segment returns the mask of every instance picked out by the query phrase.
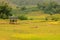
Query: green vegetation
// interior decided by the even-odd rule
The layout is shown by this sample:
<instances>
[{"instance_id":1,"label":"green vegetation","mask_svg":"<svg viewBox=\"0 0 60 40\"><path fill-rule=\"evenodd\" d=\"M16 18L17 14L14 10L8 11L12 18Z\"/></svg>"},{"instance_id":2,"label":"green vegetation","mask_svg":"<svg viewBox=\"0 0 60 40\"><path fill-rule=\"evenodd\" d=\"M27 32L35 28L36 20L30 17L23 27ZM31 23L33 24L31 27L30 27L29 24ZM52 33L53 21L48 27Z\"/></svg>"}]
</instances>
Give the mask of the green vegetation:
<instances>
[{"instance_id":1,"label":"green vegetation","mask_svg":"<svg viewBox=\"0 0 60 40\"><path fill-rule=\"evenodd\" d=\"M11 2L15 4L21 6L22 6L26 5L24 6L29 5L27 6L32 5L33 5L33 6L37 4L37 3L41 3L45 2L50 3L50 0L13 0L9 0L9 2ZM60 3L60 1L58 0L51 0L52 1L57 1L55 2Z\"/></svg>"},{"instance_id":2,"label":"green vegetation","mask_svg":"<svg viewBox=\"0 0 60 40\"><path fill-rule=\"evenodd\" d=\"M26 16L22 15L18 17L20 20L28 20L28 18Z\"/></svg>"},{"instance_id":3,"label":"green vegetation","mask_svg":"<svg viewBox=\"0 0 60 40\"><path fill-rule=\"evenodd\" d=\"M46 13L51 14L55 14L60 13L60 5L58 3L54 2L52 2L48 3L38 4L38 8L41 10L42 10Z\"/></svg>"},{"instance_id":4,"label":"green vegetation","mask_svg":"<svg viewBox=\"0 0 60 40\"><path fill-rule=\"evenodd\" d=\"M0 18L3 18L4 19L8 18L9 16L15 15L15 16L18 16L18 17L20 20L28 20L29 19L29 20L41 20L41 21L44 20L44 21L46 20L46 21L52 20L52 21L59 21L60 20L60 17L58 17L60 15L60 5L58 3L55 2L46 3L44 2L44 3L41 3L41 4L39 3L37 4L37 6L29 7L29 6L17 6L15 9L11 7L9 7L8 3L3 3L3 4L0 4ZM56 15L55 14L56 14ZM54 15L55 15L55 16ZM57 15L58 15L58 16Z\"/></svg>"},{"instance_id":5,"label":"green vegetation","mask_svg":"<svg viewBox=\"0 0 60 40\"><path fill-rule=\"evenodd\" d=\"M2 2L1 4L0 2L0 18L5 19L6 19L10 16L11 16L13 15L9 12L11 12L11 8L9 7L7 3Z\"/></svg>"},{"instance_id":6,"label":"green vegetation","mask_svg":"<svg viewBox=\"0 0 60 40\"><path fill-rule=\"evenodd\" d=\"M22 7L21 10L23 11L27 9L26 7Z\"/></svg>"}]
</instances>

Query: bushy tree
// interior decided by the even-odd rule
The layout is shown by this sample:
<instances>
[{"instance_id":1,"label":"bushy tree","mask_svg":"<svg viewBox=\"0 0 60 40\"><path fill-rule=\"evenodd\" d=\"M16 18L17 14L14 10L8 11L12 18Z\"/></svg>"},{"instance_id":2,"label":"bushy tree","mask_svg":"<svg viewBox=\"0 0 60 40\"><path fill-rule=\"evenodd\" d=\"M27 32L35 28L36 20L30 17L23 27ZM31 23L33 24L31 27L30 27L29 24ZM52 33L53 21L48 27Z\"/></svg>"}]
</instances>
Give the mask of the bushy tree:
<instances>
[{"instance_id":1,"label":"bushy tree","mask_svg":"<svg viewBox=\"0 0 60 40\"><path fill-rule=\"evenodd\" d=\"M38 4L38 8L41 9L46 13L48 13L52 15L53 14L60 13L60 5L58 3L54 2L50 2L50 3L45 4L47 3L42 3L42 5L40 4Z\"/></svg>"},{"instance_id":2,"label":"bushy tree","mask_svg":"<svg viewBox=\"0 0 60 40\"><path fill-rule=\"evenodd\" d=\"M11 12L11 8L9 7L7 3L4 3L0 4L0 18L8 18L8 17L13 15L9 12Z\"/></svg>"}]
</instances>

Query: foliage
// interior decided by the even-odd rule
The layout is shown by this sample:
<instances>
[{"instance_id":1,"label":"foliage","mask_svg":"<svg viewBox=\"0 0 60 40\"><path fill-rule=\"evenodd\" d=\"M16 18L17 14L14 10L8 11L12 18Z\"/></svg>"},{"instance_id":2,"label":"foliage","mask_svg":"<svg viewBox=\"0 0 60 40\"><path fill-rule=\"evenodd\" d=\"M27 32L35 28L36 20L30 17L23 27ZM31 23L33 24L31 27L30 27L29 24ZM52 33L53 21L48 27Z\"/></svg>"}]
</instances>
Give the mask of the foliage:
<instances>
[{"instance_id":1,"label":"foliage","mask_svg":"<svg viewBox=\"0 0 60 40\"><path fill-rule=\"evenodd\" d=\"M18 17L20 20L28 20L28 18L26 16L22 15Z\"/></svg>"},{"instance_id":2,"label":"foliage","mask_svg":"<svg viewBox=\"0 0 60 40\"><path fill-rule=\"evenodd\" d=\"M54 2L49 2L51 3L47 3L39 4L37 5L39 9L43 10L45 13L53 14L60 13L60 5L58 3Z\"/></svg>"},{"instance_id":3,"label":"foliage","mask_svg":"<svg viewBox=\"0 0 60 40\"><path fill-rule=\"evenodd\" d=\"M23 7L21 7L22 12L23 11L27 9L24 5Z\"/></svg>"},{"instance_id":4,"label":"foliage","mask_svg":"<svg viewBox=\"0 0 60 40\"><path fill-rule=\"evenodd\" d=\"M4 3L0 4L0 18L4 18L3 19L10 17L8 16L12 16L13 15L9 12L11 12L11 8L9 7L7 3Z\"/></svg>"},{"instance_id":5,"label":"foliage","mask_svg":"<svg viewBox=\"0 0 60 40\"><path fill-rule=\"evenodd\" d=\"M57 21L60 19L57 17L52 17L52 20Z\"/></svg>"}]
</instances>

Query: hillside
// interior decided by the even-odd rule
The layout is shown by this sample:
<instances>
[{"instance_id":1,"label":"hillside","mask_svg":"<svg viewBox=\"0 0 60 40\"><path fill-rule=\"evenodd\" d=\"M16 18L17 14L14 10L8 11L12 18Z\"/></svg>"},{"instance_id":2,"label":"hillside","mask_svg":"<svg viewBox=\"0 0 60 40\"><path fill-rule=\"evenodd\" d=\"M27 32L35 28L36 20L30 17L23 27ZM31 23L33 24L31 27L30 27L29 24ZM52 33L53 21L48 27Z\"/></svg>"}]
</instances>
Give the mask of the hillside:
<instances>
[{"instance_id":1,"label":"hillside","mask_svg":"<svg viewBox=\"0 0 60 40\"><path fill-rule=\"evenodd\" d=\"M3 1L9 3L10 5L16 7L14 6L19 6L26 5L24 6L29 5L27 6L31 5L35 5L34 6L38 4L39 3L43 3L44 2L48 3L52 1L55 1L60 4L60 0L0 0L0 2Z\"/></svg>"},{"instance_id":2,"label":"hillside","mask_svg":"<svg viewBox=\"0 0 60 40\"><path fill-rule=\"evenodd\" d=\"M60 0L0 0L0 2L3 1L13 4L20 5L36 5L37 3L41 3L46 2L55 1L60 4Z\"/></svg>"},{"instance_id":3,"label":"hillside","mask_svg":"<svg viewBox=\"0 0 60 40\"><path fill-rule=\"evenodd\" d=\"M60 4L60 0L7 0L10 2L17 5L36 5L37 3L41 3L46 2L55 1Z\"/></svg>"}]
</instances>

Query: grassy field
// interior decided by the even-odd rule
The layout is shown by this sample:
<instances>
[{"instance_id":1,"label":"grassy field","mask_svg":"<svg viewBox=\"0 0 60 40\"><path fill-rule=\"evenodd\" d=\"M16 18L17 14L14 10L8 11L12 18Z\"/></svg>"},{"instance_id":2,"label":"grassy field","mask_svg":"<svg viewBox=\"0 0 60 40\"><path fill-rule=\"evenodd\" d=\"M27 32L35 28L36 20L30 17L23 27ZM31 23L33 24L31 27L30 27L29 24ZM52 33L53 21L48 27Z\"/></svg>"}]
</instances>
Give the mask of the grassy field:
<instances>
[{"instance_id":1,"label":"grassy field","mask_svg":"<svg viewBox=\"0 0 60 40\"><path fill-rule=\"evenodd\" d=\"M25 21L18 20L18 23L16 24L9 24L9 20L0 20L0 40L60 40L60 21L56 21L55 23L55 21L51 22L52 21L48 22L50 21L44 22L43 22L39 20L23 20Z\"/></svg>"}]
</instances>

